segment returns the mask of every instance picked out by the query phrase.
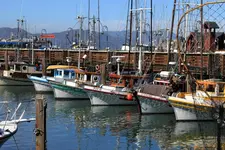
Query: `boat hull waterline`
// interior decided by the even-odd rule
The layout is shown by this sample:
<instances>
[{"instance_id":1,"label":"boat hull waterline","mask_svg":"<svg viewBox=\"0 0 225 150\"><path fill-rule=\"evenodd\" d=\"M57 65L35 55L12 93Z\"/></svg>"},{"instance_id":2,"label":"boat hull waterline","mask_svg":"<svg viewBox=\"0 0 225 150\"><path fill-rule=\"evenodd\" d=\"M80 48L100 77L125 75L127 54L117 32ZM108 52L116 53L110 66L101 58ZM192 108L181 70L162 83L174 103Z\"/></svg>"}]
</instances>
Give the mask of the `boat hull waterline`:
<instances>
[{"instance_id":1,"label":"boat hull waterline","mask_svg":"<svg viewBox=\"0 0 225 150\"><path fill-rule=\"evenodd\" d=\"M216 108L201 106L190 106L189 109L187 104L183 105L175 103L171 103L173 107L175 115L177 121L200 121L215 120L213 116L213 110Z\"/></svg>"},{"instance_id":2,"label":"boat hull waterline","mask_svg":"<svg viewBox=\"0 0 225 150\"><path fill-rule=\"evenodd\" d=\"M0 86L33 86L33 83L28 79L13 78L5 77L1 76L0 79Z\"/></svg>"},{"instance_id":3,"label":"boat hull waterline","mask_svg":"<svg viewBox=\"0 0 225 150\"><path fill-rule=\"evenodd\" d=\"M133 100L130 101L125 98L127 96L127 92L107 91L107 92L100 89L102 88L100 88L85 86L85 91L87 92L91 102L91 105L96 106L114 106L131 105L137 105L137 101L133 101Z\"/></svg>"},{"instance_id":4,"label":"boat hull waterline","mask_svg":"<svg viewBox=\"0 0 225 150\"><path fill-rule=\"evenodd\" d=\"M144 114L158 114L163 113L161 114L166 113L174 113L172 106L170 106L170 105L166 98L161 97L143 93L138 93L138 97L140 108L141 113Z\"/></svg>"},{"instance_id":5,"label":"boat hull waterline","mask_svg":"<svg viewBox=\"0 0 225 150\"><path fill-rule=\"evenodd\" d=\"M53 89L55 99L72 99L77 100L75 99L80 100L89 100L89 98L86 92L84 92L82 88L77 87L73 87L62 85L64 84L59 84L51 82L51 85Z\"/></svg>"},{"instance_id":6,"label":"boat hull waterline","mask_svg":"<svg viewBox=\"0 0 225 150\"><path fill-rule=\"evenodd\" d=\"M41 93L52 92L53 90L50 84L49 84L47 79L41 77L29 76L28 78L33 82L35 90L37 93Z\"/></svg>"}]
</instances>

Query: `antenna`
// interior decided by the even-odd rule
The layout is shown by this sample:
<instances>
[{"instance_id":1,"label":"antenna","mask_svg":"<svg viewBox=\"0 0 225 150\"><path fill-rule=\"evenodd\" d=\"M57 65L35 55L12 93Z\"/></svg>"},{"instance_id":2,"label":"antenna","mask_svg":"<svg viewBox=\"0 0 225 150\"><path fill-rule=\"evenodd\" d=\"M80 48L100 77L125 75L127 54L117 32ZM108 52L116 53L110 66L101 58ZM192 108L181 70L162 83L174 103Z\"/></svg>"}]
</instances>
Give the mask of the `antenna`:
<instances>
[{"instance_id":1,"label":"antenna","mask_svg":"<svg viewBox=\"0 0 225 150\"><path fill-rule=\"evenodd\" d=\"M117 66L117 75L120 75L120 66L121 58L124 58L126 56L113 56L110 58L116 58Z\"/></svg>"},{"instance_id":2,"label":"antenna","mask_svg":"<svg viewBox=\"0 0 225 150\"><path fill-rule=\"evenodd\" d=\"M23 7L23 0L21 0L20 15L19 18L22 19L22 15Z\"/></svg>"}]
</instances>

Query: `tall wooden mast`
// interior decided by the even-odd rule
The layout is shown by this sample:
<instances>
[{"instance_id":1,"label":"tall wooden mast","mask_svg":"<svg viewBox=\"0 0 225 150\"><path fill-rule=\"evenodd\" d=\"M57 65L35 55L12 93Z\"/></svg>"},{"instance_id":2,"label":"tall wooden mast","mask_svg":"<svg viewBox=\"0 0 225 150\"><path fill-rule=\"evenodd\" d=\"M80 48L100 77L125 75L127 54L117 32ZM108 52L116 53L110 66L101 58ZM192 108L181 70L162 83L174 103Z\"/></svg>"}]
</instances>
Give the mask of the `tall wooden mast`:
<instances>
[{"instance_id":1,"label":"tall wooden mast","mask_svg":"<svg viewBox=\"0 0 225 150\"><path fill-rule=\"evenodd\" d=\"M131 0L131 4L130 13L130 34L129 43L129 47L128 60L128 73L129 75L130 65L130 52L132 47L131 43L132 45L132 16L133 18L132 14L133 4L133 0Z\"/></svg>"}]
</instances>

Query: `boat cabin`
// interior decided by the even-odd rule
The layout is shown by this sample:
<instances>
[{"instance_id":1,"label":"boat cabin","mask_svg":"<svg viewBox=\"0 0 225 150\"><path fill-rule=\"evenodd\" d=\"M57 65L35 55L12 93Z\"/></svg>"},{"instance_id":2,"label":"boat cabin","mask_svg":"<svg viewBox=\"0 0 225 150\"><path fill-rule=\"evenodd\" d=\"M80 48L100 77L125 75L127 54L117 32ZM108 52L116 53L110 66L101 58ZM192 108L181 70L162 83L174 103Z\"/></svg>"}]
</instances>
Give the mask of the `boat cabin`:
<instances>
[{"instance_id":1,"label":"boat cabin","mask_svg":"<svg viewBox=\"0 0 225 150\"><path fill-rule=\"evenodd\" d=\"M114 73L110 73L112 74L109 74L110 80L110 86L117 87L121 87L121 88L125 87L132 88L132 87L138 85L136 84L140 83L140 80L144 81L147 80L145 81L149 80L150 76L148 75L141 76L131 75L119 75Z\"/></svg>"},{"instance_id":2,"label":"boat cabin","mask_svg":"<svg viewBox=\"0 0 225 150\"><path fill-rule=\"evenodd\" d=\"M90 72L79 69L74 69L75 73L75 81L80 82L85 82L86 84L90 84L99 85L101 82L101 77L100 73L94 72Z\"/></svg>"},{"instance_id":3,"label":"boat cabin","mask_svg":"<svg viewBox=\"0 0 225 150\"><path fill-rule=\"evenodd\" d=\"M170 78L175 74L173 72L167 71L161 71L161 72L156 74L153 81L153 84L158 85L169 85L170 83Z\"/></svg>"},{"instance_id":4,"label":"boat cabin","mask_svg":"<svg viewBox=\"0 0 225 150\"><path fill-rule=\"evenodd\" d=\"M48 77L49 80L55 80L60 81L66 79L74 79L75 77L75 73L74 69L78 67L74 66L70 66L60 65L52 65L48 67L47 66L47 70L54 70L54 72L53 77Z\"/></svg>"},{"instance_id":5,"label":"boat cabin","mask_svg":"<svg viewBox=\"0 0 225 150\"><path fill-rule=\"evenodd\" d=\"M221 82L221 80L212 80L208 79L210 80L197 80L196 84L197 86L197 88L195 89L199 90L203 90L209 92L224 92L225 94L225 82Z\"/></svg>"},{"instance_id":6,"label":"boat cabin","mask_svg":"<svg viewBox=\"0 0 225 150\"><path fill-rule=\"evenodd\" d=\"M70 79L74 79L75 77L75 71L72 69L55 69L54 72L54 76L55 78Z\"/></svg>"},{"instance_id":7,"label":"boat cabin","mask_svg":"<svg viewBox=\"0 0 225 150\"><path fill-rule=\"evenodd\" d=\"M28 73L29 74L32 74L36 76L42 76L42 69L40 70L36 70L36 66L34 65L27 64L23 62L17 62L9 65L9 70L4 70L3 72L3 76L6 77L11 77L15 78L13 77L20 78L27 78ZM47 74L50 74L50 71L47 71Z\"/></svg>"}]
</instances>

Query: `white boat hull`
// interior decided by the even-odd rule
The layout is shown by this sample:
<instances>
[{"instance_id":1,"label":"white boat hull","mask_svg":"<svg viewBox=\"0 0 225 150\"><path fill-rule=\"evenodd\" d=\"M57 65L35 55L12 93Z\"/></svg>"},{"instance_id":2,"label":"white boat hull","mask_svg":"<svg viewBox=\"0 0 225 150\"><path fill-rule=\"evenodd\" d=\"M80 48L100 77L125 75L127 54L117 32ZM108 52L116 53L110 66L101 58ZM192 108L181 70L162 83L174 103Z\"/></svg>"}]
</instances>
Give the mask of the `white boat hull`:
<instances>
[{"instance_id":1,"label":"white boat hull","mask_svg":"<svg viewBox=\"0 0 225 150\"><path fill-rule=\"evenodd\" d=\"M213 117L213 115L212 110L202 111L197 110L199 109L194 109L182 108L173 106L174 111L175 115L177 121L199 121L214 120Z\"/></svg>"},{"instance_id":2,"label":"white boat hull","mask_svg":"<svg viewBox=\"0 0 225 150\"><path fill-rule=\"evenodd\" d=\"M64 85L59 83L55 83L51 82L51 84L54 94L55 99L66 99L83 100L89 100L89 98L86 92L82 91L84 90L78 87L72 87Z\"/></svg>"},{"instance_id":3,"label":"white boat hull","mask_svg":"<svg viewBox=\"0 0 225 150\"><path fill-rule=\"evenodd\" d=\"M204 92L199 91L195 94L198 95L193 98L193 95L189 94L185 95L185 98L179 98L177 95L176 97L172 96L168 99L174 110L175 116L177 121L198 121L215 120L213 116L214 114L215 116L215 106L213 106L211 101L209 100L204 100L204 97L206 97L205 92ZM218 104L219 106L219 103Z\"/></svg>"},{"instance_id":4,"label":"white boat hull","mask_svg":"<svg viewBox=\"0 0 225 150\"><path fill-rule=\"evenodd\" d=\"M54 91L53 90L50 84L49 83L34 81L32 81L34 85L35 91L39 93L50 92Z\"/></svg>"},{"instance_id":5,"label":"white boat hull","mask_svg":"<svg viewBox=\"0 0 225 150\"><path fill-rule=\"evenodd\" d=\"M33 82L35 90L37 93L42 93L51 92L53 91L51 86L49 82L48 84L48 79L47 79L44 77L30 76L27 77Z\"/></svg>"},{"instance_id":6,"label":"white boat hull","mask_svg":"<svg viewBox=\"0 0 225 150\"><path fill-rule=\"evenodd\" d=\"M0 77L0 86L33 86L33 83L28 79L10 78L12 77Z\"/></svg>"},{"instance_id":7,"label":"white boat hull","mask_svg":"<svg viewBox=\"0 0 225 150\"><path fill-rule=\"evenodd\" d=\"M1 122L0 123L0 127L2 131L0 132L4 132L0 135L0 141L1 143L4 142L13 135L17 132L18 128L17 123L13 123L12 121L12 123L8 123L8 121L3 121Z\"/></svg>"},{"instance_id":8,"label":"white boat hull","mask_svg":"<svg viewBox=\"0 0 225 150\"><path fill-rule=\"evenodd\" d=\"M160 96L155 96L147 94L142 93L138 93L138 97L140 108L140 110L142 114L153 114L168 113L172 113L174 112L172 106L170 106L170 105L166 99L167 98L158 97Z\"/></svg>"},{"instance_id":9,"label":"white boat hull","mask_svg":"<svg viewBox=\"0 0 225 150\"><path fill-rule=\"evenodd\" d=\"M90 99L91 103L91 105L96 106L114 106L131 105L137 105L137 102L132 100L133 101L129 101L126 99L124 98L128 95L127 94L126 92L115 92L104 90L106 91L101 90L101 88L97 88L89 86L84 86L86 87L85 89Z\"/></svg>"}]
</instances>

